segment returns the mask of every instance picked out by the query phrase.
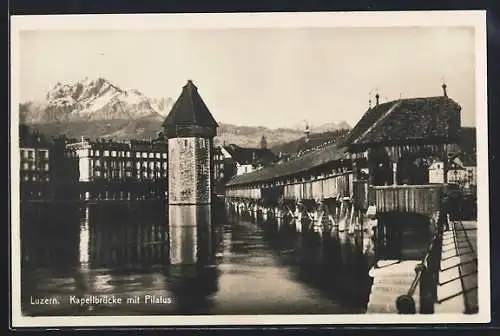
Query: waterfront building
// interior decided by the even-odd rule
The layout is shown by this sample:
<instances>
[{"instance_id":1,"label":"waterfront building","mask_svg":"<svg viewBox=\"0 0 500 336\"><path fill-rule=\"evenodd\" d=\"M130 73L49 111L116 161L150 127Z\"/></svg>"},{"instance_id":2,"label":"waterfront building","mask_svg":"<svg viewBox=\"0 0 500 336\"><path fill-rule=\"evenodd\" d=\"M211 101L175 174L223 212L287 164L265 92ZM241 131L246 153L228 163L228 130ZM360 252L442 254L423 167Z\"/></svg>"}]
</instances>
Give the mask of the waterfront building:
<instances>
[{"instance_id":1,"label":"waterfront building","mask_svg":"<svg viewBox=\"0 0 500 336\"><path fill-rule=\"evenodd\" d=\"M62 136L56 137L48 139L43 135L35 131L30 130L26 125L21 125L19 129L20 181L20 196L22 200L27 200L56 199L54 198L67 199L71 196L73 186L78 179L78 168L74 159L67 157L65 146L72 140Z\"/></svg>"},{"instance_id":2,"label":"waterfront building","mask_svg":"<svg viewBox=\"0 0 500 336\"><path fill-rule=\"evenodd\" d=\"M444 164L442 160L434 160L429 167L429 184L437 184L444 183Z\"/></svg>"},{"instance_id":3,"label":"waterfront building","mask_svg":"<svg viewBox=\"0 0 500 336\"><path fill-rule=\"evenodd\" d=\"M277 162L279 159L272 151L266 148L249 148L241 147L235 144L220 147L225 158L234 164L236 175L246 174L270 165Z\"/></svg>"},{"instance_id":4,"label":"waterfront building","mask_svg":"<svg viewBox=\"0 0 500 336\"><path fill-rule=\"evenodd\" d=\"M213 155L214 164L213 177L214 181L223 181L225 178L225 160L224 155L220 146L218 146L214 148L214 157Z\"/></svg>"},{"instance_id":5,"label":"waterfront building","mask_svg":"<svg viewBox=\"0 0 500 336\"><path fill-rule=\"evenodd\" d=\"M448 182L457 184L462 187L472 187L477 185L477 167L475 155L463 153L459 153L454 155L450 158L450 163L448 173Z\"/></svg>"},{"instance_id":6,"label":"waterfront building","mask_svg":"<svg viewBox=\"0 0 500 336\"><path fill-rule=\"evenodd\" d=\"M40 134L35 132L30 132L27 127L21 125L20 130L19 146L20 148L20 182L46 182L50 181L50 162L49 158L50 148L50 141Z\"/></svg>"},{"instance_id":7,"label":"waterfront building","mask_svg":"<svg viewBox=\"0 0 500 336\"><path fill-rule=\"evenodd\" d=\"M67 156L77 160L79 174L78 179L80 182L103 181L145 181L165 180L167 177L167 154L164 141L160 140L148 141L131 140L123 142L108 140L100 140L92 141L87 138L82 138L80 142L66 144Z\"/></svg>"}]
</instances>

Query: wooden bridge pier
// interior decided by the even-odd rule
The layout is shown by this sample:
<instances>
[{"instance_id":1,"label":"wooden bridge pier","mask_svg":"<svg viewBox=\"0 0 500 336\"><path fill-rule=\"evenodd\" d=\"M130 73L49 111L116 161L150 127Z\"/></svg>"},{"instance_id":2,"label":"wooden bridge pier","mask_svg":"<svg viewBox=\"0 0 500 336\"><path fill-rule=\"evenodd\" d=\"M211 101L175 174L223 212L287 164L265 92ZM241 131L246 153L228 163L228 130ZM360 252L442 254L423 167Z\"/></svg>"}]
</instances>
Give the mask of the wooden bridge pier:
<instances>
[{"instance_id":1,"label":"wooden bridge pier","mask_svg":"<svg viewBox=\"0 0 500 336\"><path fill-rule=\"evenodd\" d=\"M229 188L226 192L226 202L228 207L235 207L237 215L249 214L251 219L276 222L280 225L293 225L297 232L313 232L323 235L335 232L346 232L352 234L360 230L365 230L364 224L365 210L357 206L357 202L353 201L352 186L352 175L349 171L341 174L334 175L328 178L322 177L317 181L310 179L306 181L292 183L285 185L279 185L279 182L233 188Z\"/></svg>"}]
</instances>

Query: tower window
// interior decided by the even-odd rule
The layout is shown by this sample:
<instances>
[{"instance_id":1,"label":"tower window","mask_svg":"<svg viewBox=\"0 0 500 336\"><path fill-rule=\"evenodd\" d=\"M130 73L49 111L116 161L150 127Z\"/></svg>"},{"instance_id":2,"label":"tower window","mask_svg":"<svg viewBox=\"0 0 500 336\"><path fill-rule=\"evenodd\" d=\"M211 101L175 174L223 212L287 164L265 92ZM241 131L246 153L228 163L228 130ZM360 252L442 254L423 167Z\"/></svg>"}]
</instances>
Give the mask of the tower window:
<instances>
[{"instance_id":1,"label":"tower window","mask_svg":"<svg viewBox=\"0 0 500 336\"><path fill-rule=\"evenodd\" d=\"M184 140L184 147L188 148L187 147L188 145L188 141L186 140Z\"/></svg>"}]
</instances>

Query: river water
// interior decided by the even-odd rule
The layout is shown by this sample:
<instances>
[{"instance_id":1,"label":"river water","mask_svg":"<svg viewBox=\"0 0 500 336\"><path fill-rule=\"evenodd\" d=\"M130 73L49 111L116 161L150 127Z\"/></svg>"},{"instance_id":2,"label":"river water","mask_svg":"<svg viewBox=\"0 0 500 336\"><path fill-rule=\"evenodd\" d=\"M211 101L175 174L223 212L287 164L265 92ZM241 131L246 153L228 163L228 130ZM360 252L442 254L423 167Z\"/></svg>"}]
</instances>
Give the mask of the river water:
<instances>
[{"instance_id":1,"label":"river water","mask_svg":"<svg viewBox=\"0 0 500 336\"><path fill-rule=\"evenodd\" d=\"M347 314L364 313L371 287L368 271L373 262L372 239L362 232L350 235L338 231L320 238L317 234L296 233L293 225L264 222L227 215L224 210L190 206L169 210L160 202L137 201L129 203L106 203L83 205L75 203L55 204L21 204L21 240L22 258L21 281L22 313L28 316L99 315L254 314Z\"/></svg>"}]
</instances>

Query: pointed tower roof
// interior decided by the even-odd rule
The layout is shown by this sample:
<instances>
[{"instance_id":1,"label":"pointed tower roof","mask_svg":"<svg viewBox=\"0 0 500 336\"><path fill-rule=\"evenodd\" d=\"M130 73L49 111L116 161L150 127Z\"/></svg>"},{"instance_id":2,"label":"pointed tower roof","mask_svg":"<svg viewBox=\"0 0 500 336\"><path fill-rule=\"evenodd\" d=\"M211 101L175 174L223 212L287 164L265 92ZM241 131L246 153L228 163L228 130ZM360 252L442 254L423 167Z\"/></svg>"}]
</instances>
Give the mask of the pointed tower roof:
<instances>
[{"instance_id":1,"label":"pointed tower roof","mask_svg":"<svg viewBox=\"0 0 500 336\"><path fill-rule=\"evenodd\" d=\"M177 126L199 126L210 129L214 129L219 126L199 94L197 88L190 79L183 88L182 92L174 104L171 110L165 119L162 125L165 128L167 136L172 135L179 132L173 131L179 127Z\"/></svg>"},{"instance_id":2,"label":"pointed tower roof","mask_svg":"<svg viewBox=\"0 0 500 336\"><path fill-rule=\"evenodd\" d=\"M184 124L192 124L202 126L208 126L217 127L218 125L214 118L208 109L198 92L198 90L191 80L188 80L187 84L183 88L182 92L164 121L162 126Z\"/></svg>"}]
</instances>

